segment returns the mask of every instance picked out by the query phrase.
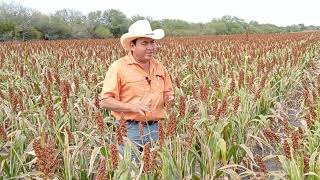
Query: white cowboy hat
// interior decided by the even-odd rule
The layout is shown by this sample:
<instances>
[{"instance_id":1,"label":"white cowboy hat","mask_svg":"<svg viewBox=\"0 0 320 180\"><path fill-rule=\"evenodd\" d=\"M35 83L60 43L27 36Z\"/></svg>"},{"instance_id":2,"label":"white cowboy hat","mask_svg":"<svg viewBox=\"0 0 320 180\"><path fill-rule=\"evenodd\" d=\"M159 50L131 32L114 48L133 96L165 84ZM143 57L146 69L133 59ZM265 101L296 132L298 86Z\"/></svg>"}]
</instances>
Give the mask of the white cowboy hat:
<instances>
[{"instance_id":1,"label":"white cowboy hat","mask_svg":"<svg viewBox=\"0 0 320 180\"><path fill-rule=\"evenodd\" d=\"M145 37L155 39L161 39L163 38L165 34L163 30L164 29L156 29L152 31L150 24L148 20L138 20L129 27L128 33L123 34L120 39L121 45L122 45L124 49L129 50L131 46L130 47L130 42L135 39L142 37Z\"/></svg>"}]
</instances>

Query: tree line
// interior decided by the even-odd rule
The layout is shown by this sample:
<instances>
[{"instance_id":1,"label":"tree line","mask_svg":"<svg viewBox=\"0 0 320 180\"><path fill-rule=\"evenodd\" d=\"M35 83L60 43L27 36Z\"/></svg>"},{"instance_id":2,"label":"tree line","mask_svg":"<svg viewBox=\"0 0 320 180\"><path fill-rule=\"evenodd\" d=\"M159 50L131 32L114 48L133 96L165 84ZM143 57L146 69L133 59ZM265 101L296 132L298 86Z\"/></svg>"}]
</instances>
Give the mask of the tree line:
<instances>
[{"instance_id":1,"label":"tree line","mask_svg":"<svg viewBox=\"0 0 320 180\"><path fill-rule=\"evenodd\" d=\"M289 32L295 32L309 30L320 30L320 26L306 26L302 24L293 25L284 27L280 27L272 24L260 24L255 21L246 22L242 19L234 16L226 15L222 17L213 19L207 23L190 23L186 21L177 19L170 19L154 20L151 18L138 15L128 17L121 11L113 9L91 12L86 15L79 11L68 9L59 10L52 14L45 14L33 9L25 7L13 2L9 3L2 2L0 5L0 41L8 40L53 39L77 39L100 38L116 38L127 32L129 25L140 19L148 19L153 28L163 28L168 36L208 35L238 34L245 33L266 33Z\"/></svg>"}]
</instances>

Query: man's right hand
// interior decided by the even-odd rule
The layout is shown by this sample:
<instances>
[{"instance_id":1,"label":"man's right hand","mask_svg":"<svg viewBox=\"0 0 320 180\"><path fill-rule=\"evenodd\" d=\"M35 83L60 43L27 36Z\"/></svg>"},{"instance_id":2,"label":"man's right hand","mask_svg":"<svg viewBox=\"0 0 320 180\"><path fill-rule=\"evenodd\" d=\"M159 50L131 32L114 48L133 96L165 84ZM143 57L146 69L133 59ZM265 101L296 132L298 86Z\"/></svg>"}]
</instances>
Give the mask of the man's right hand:
<instances>
[{"instance_id":1,"label":"man's right hand","mask_svg":"<svg viewBox=\"0 0 320 180\"><path fill-rule=\"evenodd\" d=\"M141 103L136 103L138 104L130 104L130 108L131 112L139 113L140 114L144 116L147 115L144 113L149 112L150 112L150 108L146 105Z\"/></svg>"},{"instance_id":2,"label":"man's right hand","mask_svg":"<svg viewBox=\"0 0 320 180\"><path fill-rule=\"evenodd\" d=\"M117 112L131 112L138 113L144 116L147 115L144 113L149 112L151 111L150 106L144 104L140 102L138 103L127 103L121 102L112 97L108 97L110 98L106 98L100 101L100 107L105 107Z\"/></svg>"}]
</instances>

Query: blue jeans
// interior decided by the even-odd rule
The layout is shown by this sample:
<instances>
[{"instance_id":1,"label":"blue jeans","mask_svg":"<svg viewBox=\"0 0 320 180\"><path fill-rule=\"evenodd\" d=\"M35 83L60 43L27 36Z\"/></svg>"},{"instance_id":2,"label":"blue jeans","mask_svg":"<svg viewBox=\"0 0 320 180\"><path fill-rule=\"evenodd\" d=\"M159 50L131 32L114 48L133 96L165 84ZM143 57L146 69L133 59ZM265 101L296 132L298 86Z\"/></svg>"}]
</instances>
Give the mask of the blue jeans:
<instances>
[{"instance_id":1,"label":"blue jeans","mask_svg":"<svg viewBox=\"0 0 320 180\"><path fill-rule=\"evenodd\" d=\"M130 141L133 142L139 151L142 152L143 148L143 147L146 143L157 142L159 137L158 134L158 124L157 122L147 123L143 123L144 125L144 132L143 136L140 135L139 130L139 122L135 121L127 121L127 136ZM118 146L119 153L120 152L123 156L124 152L124 145L122 144ZM131 158L137 162L138 160L137 156L133 154ZM118 127L120 122L117 119L116 124Z\"/></svg>"}]
</instances>

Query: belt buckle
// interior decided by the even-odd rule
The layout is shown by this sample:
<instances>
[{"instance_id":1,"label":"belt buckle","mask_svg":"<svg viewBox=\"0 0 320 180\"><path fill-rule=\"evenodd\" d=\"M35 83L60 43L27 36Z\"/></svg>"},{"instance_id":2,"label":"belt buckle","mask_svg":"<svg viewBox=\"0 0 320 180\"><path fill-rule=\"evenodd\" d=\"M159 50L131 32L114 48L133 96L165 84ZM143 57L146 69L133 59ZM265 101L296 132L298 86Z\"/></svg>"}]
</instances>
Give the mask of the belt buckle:
<instances>
[{"instance_id":1,"label":"belt buckle","mask_svg":"<svg viewBox=\"0 0 320 180\"><path fill-rule=\"evenodd\" d=\"M157 121L152 120L150 121L146 121L145 123L149 125L155 124Z\"/></svg>"}]
</instances>

